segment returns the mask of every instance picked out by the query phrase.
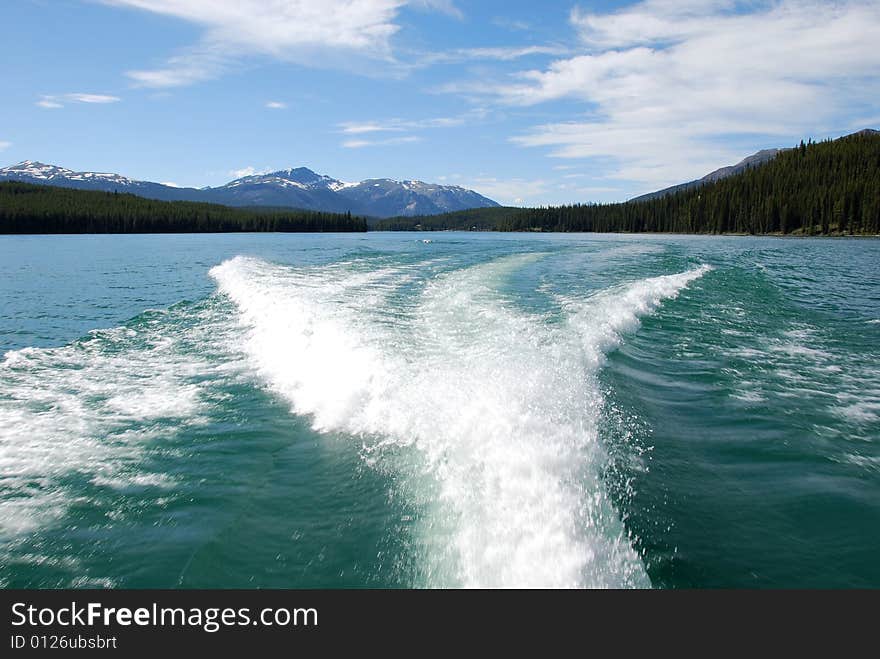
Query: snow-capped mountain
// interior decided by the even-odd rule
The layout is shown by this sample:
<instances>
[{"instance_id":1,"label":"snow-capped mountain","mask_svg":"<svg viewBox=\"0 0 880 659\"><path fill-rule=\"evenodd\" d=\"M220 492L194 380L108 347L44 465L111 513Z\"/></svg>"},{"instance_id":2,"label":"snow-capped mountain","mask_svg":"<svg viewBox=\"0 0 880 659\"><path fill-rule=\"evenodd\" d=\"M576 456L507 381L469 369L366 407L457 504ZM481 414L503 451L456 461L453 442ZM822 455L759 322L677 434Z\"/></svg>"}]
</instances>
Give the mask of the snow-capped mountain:
<instances>
[{"instance_id":1,"label":"snow-capped mountain","mask_svg":"<svg viewBox=\"0 0 880 659\"><path fill-rule=\"evenodd\" d=\"M250 206L293 207L332 212L345 212L350 211L354 214L377 215L372 211L341 196L336 193L345 187L344 183L330 177L317 174L308 168L301 167L264 174L251 175L234 180L222 186L210 189L215 202L235 206Z\"/></svg>"},{"instance_id":2,"label":"snow-capped mountain","mask_svg":"<svg viewBox=\"0 0 880 659\"><path fill-rule=\"evenodd\" d=\"M81 172L33 161L26 161L0 170L0 180L11 180L82 189L127 192L152 199L200 201L236 206L292 207L329 212L343 212L376 217L427 215L479 207L498 206L496 202L465 188L424 183L419 181L396 181L389 179L371 179L357 183L348 183L317 173L304 167L242 177L219 187L198 189L174 187L157 183L135 180L116 174Z\"/></svg>"},{"instance_id":3,"label":"snow-capped mountain","mask_svg":"<svg viewBox=\"0 0 880 659\"><path fill-rule=\"evenodd\" d=\"M70 182L90 183L99 184L132 185L137 183L123 176L111 173L77 172L58 166L50 165L35 161L26 160L18 164L0 170L4 178L11 178L34 180L38 180L45 183Z\"/></svg>"}]
</instances>

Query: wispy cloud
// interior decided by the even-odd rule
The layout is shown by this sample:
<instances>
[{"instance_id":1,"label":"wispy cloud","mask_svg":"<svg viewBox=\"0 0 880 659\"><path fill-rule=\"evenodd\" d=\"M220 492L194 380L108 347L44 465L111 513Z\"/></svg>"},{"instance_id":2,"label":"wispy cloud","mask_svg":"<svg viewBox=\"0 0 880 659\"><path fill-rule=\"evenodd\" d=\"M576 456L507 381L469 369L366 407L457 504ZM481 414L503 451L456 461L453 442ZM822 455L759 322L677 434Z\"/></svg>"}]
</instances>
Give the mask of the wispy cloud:
<instances>
[{"instance_id":1,"label":"wispy cloud","mask_svg":"<svg viewBox=\"0 0 880 659\"><path fill-rule=\"evenodd\" d=\"M606 195L609 193L623 193L623 190L618 186L588 186L586 187L579 187L576 189L579 194L590 196L597 195Z\"/></svg>"},{"instance_id":2,"label":"wispy cloud","mask_svg":"<svg viewBox=\"0 0 880 659\"><path fill-rule=\"evenodd\" d=\"M355 136L367 135L377 133L412 133L421 130L451 128L461 126L471 121L482 119L488 114L484 108L476 108L460 115L449 117L437 117L412 120L393 118L381 120L353 121L343 122L337 125L339 132L346 135ZM421 141L421 137L417 135L402 136L376 140L369 140L361 138L347 140L341 144L347 148L360 148L370 146L381 146L410 143Z\"/></svg>"},{"instance_id":3,"label":"wispy cloud","mask_svg":"<svg viewBox=\"0 0 880 659\"><path fill-rule=\"evenodd\" d=\"M234 61L231 51L224 52L222 45L209 43L188 48L183 53L168 58L164 67L156 69L127 71L126 75L138 86L153 88L168 88L185 86L215 77L232 67Z\"/></svg>"},{"instance_id":4,"label":"wispy cloud","mask_svg":"<svg viewBox=\"0 0 880 659\"><path fill-rule=\"evenodd\" d=\"M0 141L0 151L7 149L12 145L12 143L8 141Z\"/></svg>"},{"instance_id":5,"label":"wispy cloud","mask_svg":"<svg viewBox=\"0 0 880 659\"><path fill-rule=\"evenodd\" d=\"M278 101L268 101L265 105L266 108L271 109L285 109L288 107L286 103Z\"/></svg>"},{"instance_id":6,"label":"wispy cloud","mask_svg":"<svg viewBox=\"0 0 880 659\"><path fill-rule=\"evenodd\" d=\"M47 109L54 109L61 108L70 103L95 104L106 104L120 102L121 98L111 95L84 93L70 93L58 95L43 95L36 103L37 106Z\"/></svg>"},{"instance_id":7,"label":"wispy cloud","mask_svg":"<svg viewBox=\"0 0 880 659\"><path fill-rule=\"evenodd\" d=\"M342 133L354 135L388 131L405 130L398 127L394 120L382 123L370 121L362 122L344 122L338 125Z\"/></svg>"},{"instance_id":8,"label":"wispy cloud","mask_svg":"<svg viewBox=\"0 0 880 659\"><path fill-rule=\"evenodd\" d=\"M753 144L758 136L784 145L803 136L829 133L855 113L868 117L880 110L880 50L876 46L876 35L880 33L880 5L874 0L842 0L832 3L815 0L785 0L738 2L731 0L647 0L613 12L571 11L570 22L580 38L579 54L554 61L547 68L522 71L494 85L484 80L447 85L447 90L522 107L569 98L583 103L581 115L569 121L544 124L512 139L519 145L545 148L551 157L605 159L610 177L632 181L645 188L683 181L746 155L736 141Z\"/></svg>"},{"instance_id":9,"label":"wispy cloud","mask_svg":"<svg viewBox=\"0 0 880 659\"><path fill-rule=\"evenodd\" d=\"M411 62L406 66L411 69L419 69L440 64L455 64L482 60L506 62L533 56L563 56L571 53L571 48L565 46L549 44L551 45L508 46L460 48L447 50L439 52L415 53Z\"/></svg>"},{"instance_id":10,"label":"wispy cloud","mask_svg":"<svg viewBox=\"0 0 880 659\"><path fill-rule=\"evenodd\" d=\"M563 55L571 52L571 48L554 45L535 45L520 47L490 47L466 48L453 51L453 55L459 55L467 59L483 59L505 61L509 61L533 55Z\"/></svg>"},{"instance_id":11,"label":"wispy cloud","mask_svg":"<svg viewBox=\"0 0 880 659\"><path fill-rule=\"evenodd\" d=\"M880 125L880 114L868 117L862 116L849 122L848 128L852 129L859 129L870 128L877 129Z\"/></svg>"},{"instance_id":12,"label":"wispy cloud","mask_svg":"<svg viewBox=\"0 0 880 659\"><path fill-rule=\"evenodd\" d=\"M423 139L415 135L399 137L377 140L356 139L348 140L341 144L345 148L354 149L379 146L387 146L416 143Z\"/></svg>"},{"instance_id":13,"label":"wispy cloud","mask_svg":"<svg viewBox=\"0 0 880 659\"><path fill-rule=\"evenodd\" d=\"M392 62L391 38L401 28L395 21L401 7L407 5L460 17L461 13L452 2L440 0L299 0L293 3L273 0L98 0L105 4L136 9L174 17L201 26L204 31L198 43L171 57L159 68L129 71L128 76L140 87L170 87L187 85L218 76L248 57L269 57L281 61L325 67L341 66L369 68L365 60Z\"/></svg>"},{"instance_id":14,"label":"wispy cloud","mask_svg":"<svg viewBox=\"0 0 880 659\"><path fill-rule=\"evenodd\" d=\"M341 133L348 134L361 134L377 132L397 132L433 128L444 128L462 126L467 120L465 116L457 116L455 117L441 117L418 120L406 120L395 118L382 121L344 122L338 125Z\"/></svg>"},{"instance_id":15,"label":"wispy cloud","mask_svg":"<svg viewBox=\"0 0 880 659\"><path fill-rule=\"evenodd\" d=\"M521 178L502 179L488 176L479 176L462 185L495 200L504 205L520 206L538 203L540 198L547 193L549 185L545 180L532 180Z\"/></svg>"},{"instance_id":16,"label":"wispy cloud","mask_svg":"<svg viewBox=\"0 0 880 659\"><path fill-rule=\"evenodd\" d=\"M414 119L391 118L379 120L351 121L336 124L340 132L347 135L361 135L373 133L392 132L414 132L419 130L453 128L484 119L489 113L487 109L482 107L477 107L468 111L455 116Z\"/></svg>"},{"instance_id":17,"label":"wispy cloud","mask_svg":"<svg viewBox=\"0 0 880 659\"><path fill-rule=\"evenodd\" d=\"M528 21L511 19L506 17L496 17L492 19L492 24L498 27L514 31L526 31L532 28L531 24Z\"/></svg>"},{"instance_id":18,"label":"wispy cloud","mask_svg":"<svg viewBox=\"0 0 880 659\"><path fill-rule=\"evenodd\" d=\"M461 10L457 8L452 0L412 0L411 5L416 8L420 8L445 14L456 19L461 20L465 17Z\"/></svg>"},{"instance_id":19,"label":"wispy cloud","mask_svg":"<svg viewBox=\"0 0 880 659\"><path fill-rule=\"evenodd\" d=\"M64 95L63 99L72 102L92 104L103 104L119 102L121 99L118 97L110 95L81 93L72 93Z\"/></svg>"}]
</instances>

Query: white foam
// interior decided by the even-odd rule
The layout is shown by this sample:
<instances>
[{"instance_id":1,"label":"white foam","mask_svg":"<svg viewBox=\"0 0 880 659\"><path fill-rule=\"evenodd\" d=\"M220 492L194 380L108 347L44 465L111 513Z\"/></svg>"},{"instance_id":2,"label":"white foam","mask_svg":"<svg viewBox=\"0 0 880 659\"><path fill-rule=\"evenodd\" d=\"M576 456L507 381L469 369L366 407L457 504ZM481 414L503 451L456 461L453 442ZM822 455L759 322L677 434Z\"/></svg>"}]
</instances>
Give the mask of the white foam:
<instances>
[{"instance_id":1,"label":"white foam","mask_svg":"<svg viewBox=\"0 0 880 659\"><path fill-rule=\"evenodd\" d=\"M108 475L104 475L99 473L93 477L91 482L96 485L109 487L118 490L127 490L133 488L138 488L157 487L166 489L170 489L175 485L175 481L166 474L150 473L125 473Z\"/></svg>"},{"instance_id":2,"label":"white foam","mask_svg":"<svg viewBox=\"0 0 880 659\"><path fill-rule=\"evenodd\" d=\"M310 416L316 430L348 432L362 441L366 460L418 485L427 476L426 510L415 545L422 547L426 586L649 586L649 581L618 516L604 492L600 472L605 463L595 426L604 403L595 377L605 355L638 320L708 270L704 267L682 274L639 281L579 304L571 301L569 322L559 326L518 310L497 292L506 275L539 256L524 254L436 277L428 283L410 312L393 324L378 322L377 310L358 303L374 287L388 295L392 272L360 273L357 285L334 269L293 270L238 256L211 270L221 289L235 301L247 332L245 349L271 389L290 402L294 412Z\"/></svg>"},{"instance_id":3,"label":"white foam","mask_svg":"<svg viewBox=\"0 0 880 659\"><path fill-rule=\"evenodd\" d=\"M870 472L876 472L880 473L880 456L868 456L852 453L850 454L845 454L841 457L832 457L831 459L838 463L850 464Z\"/></svg>"},{"instance_id":4,"label":"white foam","mask_svg":"<svg viewBox=\"0 0 880 659\"><path fill-rule=\"evenodd\" d=\"M8 352L0 365L0 541L5 541L58 521L77 496L65 484L73 474L84 475L96 485L115 487L132 486L168 487L170 481L160 474L141 473L144 448L185 424L199 423L203 406L201 386L194 381L211 369L199 355L178 349L181 338L170 326L149 324L140 328L124 327L93 332L90 338L61 348L29 348Z\"/></svg>"},{"instance_id":5,"label":"white foam","mask_svg":"<svg viewBox=\"0 0 880 659\"><path fill-rule=\"evenodd\" d=\"M731 393L731 397L746 403L757 403L766 402L767 398L759 389L751 389L747 388L750 383L746 382L742 382L740 388Z\"/></svg>"},{"instance_id":6,"label":"white foam","mask_svg":"<svg viewBox=\"0 0 880 659\"><path fill-rule=\"evenodd\" d=\"M870 399L843 405L833 408L833 411L847 420L857 424L868 424L880 420L880 400L874 398ZM847 400L854 396L838 395L838 399Z\"/></svg>"},{"instance_id":7,"label":"white foam","mask_svg":"<svg viewBox=\"0 0 880 659\"><path fill-rule=\"evenodd\" d=\"M816 409L822 408L844 422L849 437L870 436L873 424L880 420L880 372L872 366L876 360L872 354L863 352L855 354L839 349L834 339L814 326L800 322L778 335L769 337L758 334L747 337L755 345L722 348L721 353L726 357L750 362L739 370L730 368L724 370L741 380L746 373L760 372L764 379L759 392L751 392L754 383L743 381L737 383L730 396L746 402L761 402L769 397L806 401Z\"/></svg>"}]
</instances>

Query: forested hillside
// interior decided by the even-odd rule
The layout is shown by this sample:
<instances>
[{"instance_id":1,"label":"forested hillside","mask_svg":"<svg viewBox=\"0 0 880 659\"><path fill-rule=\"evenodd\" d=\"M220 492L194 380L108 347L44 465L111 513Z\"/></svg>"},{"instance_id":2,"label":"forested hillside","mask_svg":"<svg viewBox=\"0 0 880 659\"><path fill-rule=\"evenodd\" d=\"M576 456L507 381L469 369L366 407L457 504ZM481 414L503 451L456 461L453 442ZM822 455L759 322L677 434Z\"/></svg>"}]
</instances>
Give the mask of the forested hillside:
<instances>
[{"instance_id":1,"label":"forested hillside","mask_svg":"<svg viewBox=\"0 0 880 659\"><path fill-rule=\"evenodd\" d=\"M0 182L0 233L12 234L49 233L160 233L239 232L339 232L366 231L366 220L346 214L334 214L309 211L268 209L260 210L234 208L213 204L186 202L169 202L150 200L130 194L79 190L12 182Z\"/></svg>"},{"instance_id":2,"label":"forested hillside","mask_svg":"<svg viewBox=\"0 0 880 659\"><path fill-rule=\"evenodd\" d=\"M835 235L850 234L857 235L880 234L880 132L862 131L843 138L815 143L802 143L796 148L781 153L773 160L725 179L654 199L613 204L586 204L534 209L502 208L479 209L429 217L393 218L378 223L374 228L396 230L419 228L426 230L450 229L516 231L641 232Z\"/></svg>"}]
</instances>

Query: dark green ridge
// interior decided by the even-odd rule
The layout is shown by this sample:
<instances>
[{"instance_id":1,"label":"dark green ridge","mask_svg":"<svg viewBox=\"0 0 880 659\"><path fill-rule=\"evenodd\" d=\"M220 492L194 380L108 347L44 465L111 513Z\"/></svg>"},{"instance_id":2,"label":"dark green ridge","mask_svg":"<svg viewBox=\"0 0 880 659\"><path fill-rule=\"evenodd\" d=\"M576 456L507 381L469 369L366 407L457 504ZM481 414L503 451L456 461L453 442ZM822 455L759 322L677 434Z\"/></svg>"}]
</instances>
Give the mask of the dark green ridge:
<instances>
[{"instance_id":1,"label":"dark green ridge","mask_svg":"<svg viewBox=\"0 0 880 659\"><path fill-rule=\"evenodd\" d=\"M361 232L367 230L366 219L349 215L291 209L245 209L205 203L156 201L129 194L71 189L14 182L0 182L0 234L24 234L139 233L280 232Z\"/></svg>"},{"instance_id":2,"label":"dark green ridge","mask_svg":"<svg viewBox=\"0 0 880 659\"><path fill-rule=\"evenodd\" d=\"M880 235L880 132L867 130L840 139L805 143L781 153L770 161L723 179L649 200L606 204L579 204L555 207L527 208L496 207L476 209L426 217L397 217L376 222L371 228L382 230L475 230L573 232L642 232L707 234Z\"/></svg>"}]
</instances>

